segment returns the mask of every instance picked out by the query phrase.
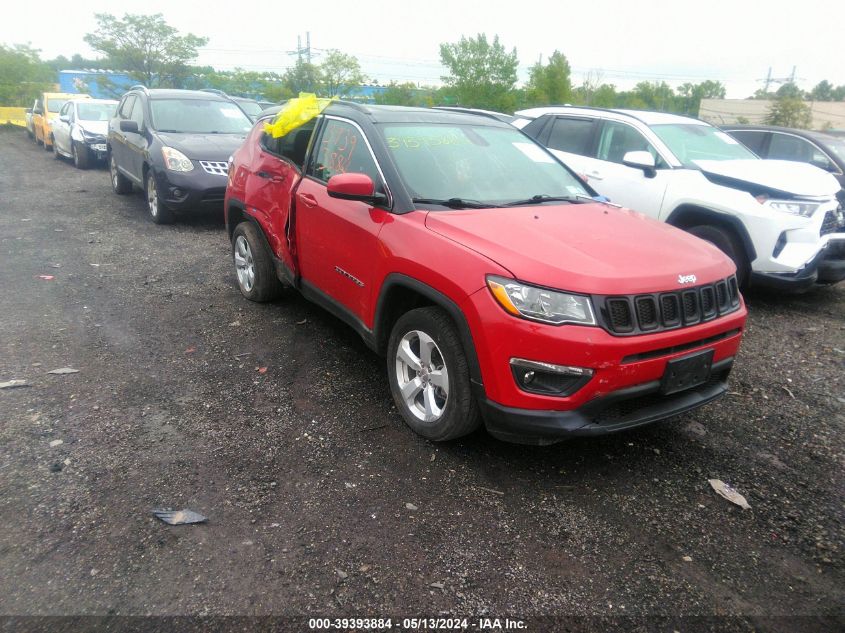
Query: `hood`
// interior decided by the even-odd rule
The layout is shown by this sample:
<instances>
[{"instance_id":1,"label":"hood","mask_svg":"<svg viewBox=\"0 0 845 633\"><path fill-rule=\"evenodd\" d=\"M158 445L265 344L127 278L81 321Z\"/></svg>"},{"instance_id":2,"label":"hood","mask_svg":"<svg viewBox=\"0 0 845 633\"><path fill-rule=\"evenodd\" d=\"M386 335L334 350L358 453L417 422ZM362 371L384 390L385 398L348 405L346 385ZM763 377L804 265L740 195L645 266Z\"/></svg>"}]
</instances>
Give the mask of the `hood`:
<instances>
[{"instance_id":1,"label":"hood","mask_svg":"<svg viewBox=\"0 0 845 633\"><path fill-rule=\"evenodd\" d=\"M108 121L101 121L79 121L78 124L80 128L90 134L95 135L107 136L109 123Z\"/></svg>"},{"instance_id":2,"label":"hood","mask_svg":"<svg viewBox=\"0 0 845 633\"><path fill-rule=\"evenodd\" d=\"M184 154L190 159L196 160L227 161L230 156L238 149L246 138L246 134L195 134L159 133L158 136L165 145L175 148Z\"/></svg>"},{"instance_id":3,"label":"hood","mask_svg":"<svg viewBox=\"0 0 845 633\"><path fill-rule=\"evenodd\" d=\"M799 162L781 160L755 159L741 159L720 161L706 160L692 161L705 173L729 181L717 183L736 188L739 183L746 183L792 196L821 197L832 197L841 187L831 174L815 166Z\"/></svg>"},{"instance_id":4,"label":"hood","mask_svg":"<svg viewBox=\"0 0 845 633\"><path fill-rule=\"evenodd\" d=\"M626 294L675 290L680 289L679 276L696 275L696 285L727 277L735 271L733 263L720 251L710 244L671 226L648 218L637 212L601 204L573 204L508 208L428 212L425 225L431 230L480 253L507 269L519 280L534 284L588 294Z\"/></svg>"}]
</instances>

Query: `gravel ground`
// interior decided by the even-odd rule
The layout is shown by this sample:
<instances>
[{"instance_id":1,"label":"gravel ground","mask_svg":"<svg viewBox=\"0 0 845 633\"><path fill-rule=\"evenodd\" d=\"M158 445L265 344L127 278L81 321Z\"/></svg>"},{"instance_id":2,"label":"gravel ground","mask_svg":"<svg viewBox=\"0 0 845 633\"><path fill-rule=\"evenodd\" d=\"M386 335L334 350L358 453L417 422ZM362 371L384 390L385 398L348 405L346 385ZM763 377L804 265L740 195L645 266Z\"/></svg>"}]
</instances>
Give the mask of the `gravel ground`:
<instances>
[{"instance_id":1,"label":"gravel ground","mask_svg":"<svg viewBox=\"0 0 845 633\"><path fill-rule=\"evenodd\" d=\"M843 559L843 429L845 404L845 284L796 297L748 295L750 319L728 397L684 417L638 431L540 448L507 445L480 432L461 441L436 446L410 433L392 405L382 360L370 353L350 329L293 293L270 305L250 304L237 291L220 212L196 216L169 227L148 222L141 194L115 196L104 168L82 172L36 147L21 131L0 131L0 380L25 379L31 386L0 391L0 613L22 615L111 614L318 615L725 616L736 630L841 630L845 618ZM158 507L190 508L210 517L205 525L170 527L150 515ZM724 479L745 495L752 509L744 510L713 494L708 478ZM61 366L80 370L76 374L48 375Z\"/></svg>"}]
</instances>

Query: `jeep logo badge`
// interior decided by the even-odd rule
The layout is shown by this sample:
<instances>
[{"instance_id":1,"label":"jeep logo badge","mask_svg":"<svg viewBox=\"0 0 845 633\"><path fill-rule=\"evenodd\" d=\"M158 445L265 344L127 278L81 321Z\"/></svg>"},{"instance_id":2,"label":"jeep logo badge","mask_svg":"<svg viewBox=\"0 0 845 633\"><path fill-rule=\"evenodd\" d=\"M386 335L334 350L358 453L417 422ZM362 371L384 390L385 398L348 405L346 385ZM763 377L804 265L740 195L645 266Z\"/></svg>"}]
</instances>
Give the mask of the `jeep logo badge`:
<instances>
[{"instance_id":1,"label":"jeep logo badge","mask_svg":"<svg viewBox=\"0 0 845 633\"><path fill-rule=\"evenodd\" d=\"M687 275L683 275L679 274L678 279L678 283L682 285L687 284L695 283L697 279L694 274Z\"/></svg>"}]
</instances>

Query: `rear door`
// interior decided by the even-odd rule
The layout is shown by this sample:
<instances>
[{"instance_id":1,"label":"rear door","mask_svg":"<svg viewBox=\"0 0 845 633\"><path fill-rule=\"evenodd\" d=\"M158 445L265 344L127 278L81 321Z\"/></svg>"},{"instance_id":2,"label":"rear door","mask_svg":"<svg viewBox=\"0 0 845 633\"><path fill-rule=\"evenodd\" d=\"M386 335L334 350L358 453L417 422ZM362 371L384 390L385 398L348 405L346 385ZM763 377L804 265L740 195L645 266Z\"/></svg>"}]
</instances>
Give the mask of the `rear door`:
<instances>
[{"instance_id":1,"label":"rear door","mask_svg":"<svg viewBox=\"0 0 845 633\"><path fill-rule=\"evenodd\" d=\"M373 181L377 191L386 192L384 178L363 130L353 121L326 115L319 139L306 168L306 174L296 192L296 238L300 271L303 282L365 323L374 286L373 279L376 263L381 254L378 243L379 232L390 215L389 211L357 201L342 200L329 197L326 184L333 175L343 173L366 173Z\"/></svg>"},{"instance_id":2,"label":"rear door","mask_svg":"<svg viewBox=\"0 0 845 633\"><path fill-rule=\"evenodd\" d=\"M315 125L315 119L279 138L273 138L271 134L262 133L254 157L249 163L245 186L246 198L260 221L273 251L284 263L291 274L296 272L292 219L290 212L293 192L301 178L306 153Z\"/></svg>"}]
</instances>

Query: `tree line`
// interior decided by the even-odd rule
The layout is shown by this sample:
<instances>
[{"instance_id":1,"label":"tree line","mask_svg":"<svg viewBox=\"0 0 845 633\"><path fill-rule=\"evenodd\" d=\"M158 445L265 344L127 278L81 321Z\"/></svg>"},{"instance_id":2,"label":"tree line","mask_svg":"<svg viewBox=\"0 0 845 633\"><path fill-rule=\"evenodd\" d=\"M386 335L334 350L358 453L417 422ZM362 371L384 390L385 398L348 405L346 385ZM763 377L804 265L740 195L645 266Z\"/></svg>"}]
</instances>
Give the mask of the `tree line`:
<instances>
[{"instance_id":1,"label":"tree line","mask_svg":"<svg viewBox=\"0 0 845 633\"><path fill-rule=\"evenodd\" d=\"M0 105L28 105L38 93L47 89L55 82L56 71L70 69L116 69L148 87L215 88L233 95L258 97L277 102L304 92L313 92L326 97L352 95L364 85L377 83L364 75L356 57L331 49L319 64L311 63L301 57L284 73L241 70L223 71L191 64L209 39L190 33L182 34L166 23L161 14L147 15L126 14L121 18L106 13L95 15L96 29L82 38L100 57L88 60L78 55L43 61L30 45L0 45ZM518 86L519 61L516 48L507 49L498 38L480 34L440 45L440 59L447 72L438 88L391 81L374 92L374 100L382 104L427 106L456 105L508 112L530 107L566 103L576 105L657 110L697 116L702 98L725 98L725 86L719 81L709 80L673 87L663 81L642 81L630 90L619 90L614 84L605 82L600 72L589 73L578 85L573 85L570 65L564 54L557 50L531 66L527 83ZM825 80L806 93L793 84L784 84L776 92L757 91L752 98L772 98L782 110L773 114L780 124L806 123L805 99L820 101L845 101L845 86L836 86Z\"/></svg>"}]
</instances>

